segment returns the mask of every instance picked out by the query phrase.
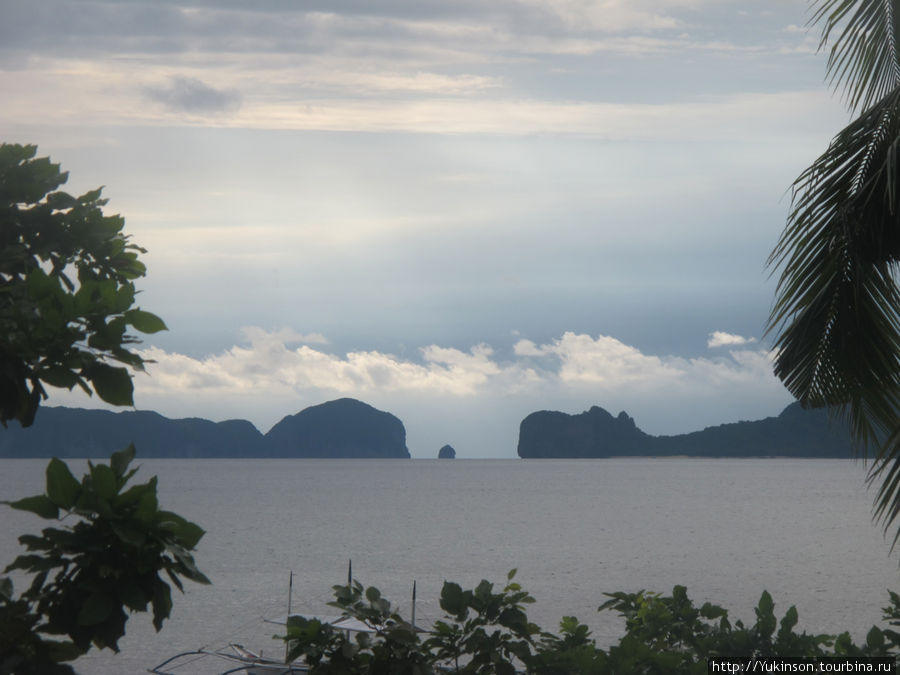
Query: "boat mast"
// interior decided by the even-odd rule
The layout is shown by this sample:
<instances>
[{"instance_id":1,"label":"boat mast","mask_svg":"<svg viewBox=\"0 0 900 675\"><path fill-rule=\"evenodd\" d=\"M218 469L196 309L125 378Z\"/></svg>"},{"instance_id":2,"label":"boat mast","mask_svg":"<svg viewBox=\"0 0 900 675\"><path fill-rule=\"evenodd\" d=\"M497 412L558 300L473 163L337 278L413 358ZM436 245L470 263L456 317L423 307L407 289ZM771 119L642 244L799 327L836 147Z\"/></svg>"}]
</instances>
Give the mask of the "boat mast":
<instances>
[{"instance_id":1,"label":"boat mast","mask_svg":"<svg viewBox=\"0 0 900 675\"><path fill-rule=\"evenodd\" d=\"M287 616L285 622L286 628L290 619L292 607L292 595L293 573L290 569L289 578L289 590L287 608ZM285 644L285 654L284 658L285 664L287 664L290 651L290 643L286 641Z\"/></svg>"},{"instance_id":2,"label":"boat mast","mask_svg":"<svg viewBox=\"0 0 900 675\"><path fill-rule=\"evenodd\" d=\"M287 615L289 619L291 615L292 603L292 587L293 573L290 569L289 582L289 591L287 609Z\"/></svg>"},{"instance_id":3,"label":"boat mast","mask_svg":"<svg viewBox=\"0 0 900 675\"><path fill-rule=\"evenodd\" d=\"M411 620L412 630L415 634L416 626L416 583L415 579L413 584L412 599L412 603Z\"/></svg>"}]
</instances>

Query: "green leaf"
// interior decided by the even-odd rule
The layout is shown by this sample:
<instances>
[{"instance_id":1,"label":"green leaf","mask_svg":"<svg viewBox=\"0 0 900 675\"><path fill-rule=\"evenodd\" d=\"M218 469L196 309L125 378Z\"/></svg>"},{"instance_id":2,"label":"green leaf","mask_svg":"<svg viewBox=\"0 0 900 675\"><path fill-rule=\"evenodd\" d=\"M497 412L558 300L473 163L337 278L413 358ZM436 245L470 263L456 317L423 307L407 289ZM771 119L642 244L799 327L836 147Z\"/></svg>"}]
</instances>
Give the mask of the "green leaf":
<instances>
[{"instance_id":1,"label":"green leaf","mask_svg":"<svg viewBox=\"0 0 900 675\"><path fill-rule=\"evenodd\" d=\"M41 648L51 660L58 663L77 659L86 652L70 641L43 640Z\"/></svg>"},{"instance_id":2,"label":"green leaf","mask_svg":"<svg viewBox=\"0 0 900 675\"><path fill-rule=\"evenodd\" d=\"M494 584L484 579L474 588L474 596L481 601L486 601L492 595L493 585Z\"/></svg>"},{"instance_id":3,"label":"green leaf","mask_svg":"<svg viewBox=\"0 0 900 675\"><path fill-rule=\"evenodd\" d=\"M879 651L884 648L885 638L883 633L877 626L872 626L866 637L866 643L870 650Z\"/></svg>"},{"instance_id":4,"label":"green leaf","mask_svg":"<svg viewBox=\"0 0 900 675\"><path fill-rule=\"evenodd\" d=\"M770 594L764 590L759 601L758 606L755 611L757 618L757 627L761 635L767 638L771 636L775 629L776 625L776 619L774 613L774 602Z\"/></svg>"},{"instance_id":5,"label":"green leaf","mask_svg":"<svg viewBox=\"0 0 900 675\"><path fill-rule=\"evenodd\" d=\"M145 545L147 537L144 531L138 528L131 527L126 524L115 522L111 522L110 527L117 537L123 542L132 546L141 547Z\"/></svg>"},{"instance_id":6,"label":"green leaf","mask_svg":"<svg viewBox=\"0 0 900 675\"><path fill-rule=\"evenodd\" d=\"M101 623L109 617L113 609L113 600L108 593L100 592L96 592L89 596L78 613L77 622L80 626L89 626Z\"/></svg>"},{"instance_id":7,"label":"green leaf","mask_svg":"<svg viewBox=\"0 0 900 675\"><path fill-rule=\"evenodd\" d=\"M132 443L126 449L112 453L110 461L110 465L116 477L121 480L124 476L130 464L134 459L136 454L135 446Z\"/></svg>"},{"instance_id":8,"label":"green leaf","mask_svg":"<svg viewBox=\"0 0 900 675\"><path fill-rule=\"evenodd\" d=\"M780 625L781 626L780 630L786 634L790 632L798 623L798 613L796 607L792 605L785 614Z\"/></svg>"},{"instance_id":9,"label":"green leaf","mask_svg":"<svg viewBox=\"0 0 900 675\"><path fill-rule=\"evenodd\" d=\"M100 363L95 363L89 368L88 372L84 373L85 377L91 381L98 395L105 401L114 405L127 406L133 406L133 384L127 369L123 367L114 367Z\"/></svg>"},{"instance_id":10,"label":"green leaf","mask_svg":"<svg viewBox=\"0 0 900 675\"><path fill-rule=\"evenodd\" d=\"M149 312L138 309L126 311L124 317L135 329L144 333L150 334L165 330L169 330L163 320L156 315Z\"/></svg>"},{"instance_id":11,"label":"green leaf","mask_svg":"<svg viewBox=\"0 0 900 675\"><path fill-rule=\"evenodd\" d=\"M40 268L35 268L26 275L26 283L29 293L33 298L42 299L55 294L61 292L58 282Z\"/></svg>"},{"instance_id":12,"label":"green leaf","mask_svg":"<svg viewBox=\"0 0 900 675\"><path fill-rule=\"evenodd\" d=\"M59 515L58 506L45 495L37 495L32 497L28 497L12 502L4 501L11 507L20 510L32 512L46 519L57 519Z\"/></svg>"},{"instance_id":13,"label":"green leaf","mask_svg":"<svg viewBox=\"0 0 900 675\"><path fill-rule=\"evenodd\" d=\"M169 616L172 606L171 593L171 589L165 582L158 580L154 587L154 594L152 599L153 617L153 624L157 632L160 630L165 619Z\"/></svg>"},{"instance_id":14,"label":"green leaf","mask_svg":"<svg viewBox=\"0 0 900 675\"><path fill-rule=\"evenodd\" d=\"M157 521L159 524L172 532L179 543L187 549L194 549L199 541L206 532L202 528L177 514L166 511L159 511L157 515Z\"/></svg>"},{"instance_id":15,"label":"green leaf","mask_svg":"<svg viewBox=\"0 0 900 675\"><path fill-rule=\"evenodd\" d=\"M76 502L81 491L81 485L74 477L66 464L57 458L53 458L48 464L46 470L46 491L49 498L56 506L68 510L72 509Z\"/></svg>"},{"instance_id":16,"label":"green leaf","mask_svg":"<svg viewBox=\"0 0 900 675\"><path fill-rule=\"evenodd\" d=\"M13 595L13 583L11 579L7 577L2 577L0 580L0 599L8 601L12 599Z\"/></svg>"},{"instance_id":17,"label":"green leaf","mask_svg":"<svg viewBox=\"0 0 900 675\"><path fill-rule=\"evenodd\" d=\"M457 616L466 611L466 606L463 591L460 585L454 582L444 582L442 589L440 603L440 607L449 614Z\"/></svg>"},{"instance_id":18,"label":"green leaf","mask_svg":"<svg viewBox=\"0 0 900 675\"><path fill-rule=\"evenodd\" d=\"M51 569L61 564L57 558L34 554L29 555L20 555L9 565L3 570L6 572L17 569L24 570L33 573Z\"/></svg>"},{"instance_id":19,"label":"green leaf","mask_svg":"<svg viewBox=\"0 0 900 675\"><path fill-rule=\"evenodd\" d=\"M116 496L118 489L117 481L112 469L108 465L101 464L89 467L93 487L96 493L103 499L109 500Z\"/></svg>"},{"instance_id":20,"label":"green leaf","mask_svg":"<svg viewBox=\"0 0 900 675\"><path fill-rule=\"evenodd\" d=\"M38 375L42 381L54 387L72 389L78 382L78 375L70 369L63 366L55 366L50 368L39 370Z\"/></svg>"},{"instance_id":21,"label":"green leaf","mask_svg":"<svg viewBox=\"0 0 900 675\"><path fill-rule=\"evenodd\" d=\"M121 584L116 588L118 596L127 607L133 611L146 611L147 605L149 601L149 597L139 585L134 583Z\"/></svg>"}]
</instances>

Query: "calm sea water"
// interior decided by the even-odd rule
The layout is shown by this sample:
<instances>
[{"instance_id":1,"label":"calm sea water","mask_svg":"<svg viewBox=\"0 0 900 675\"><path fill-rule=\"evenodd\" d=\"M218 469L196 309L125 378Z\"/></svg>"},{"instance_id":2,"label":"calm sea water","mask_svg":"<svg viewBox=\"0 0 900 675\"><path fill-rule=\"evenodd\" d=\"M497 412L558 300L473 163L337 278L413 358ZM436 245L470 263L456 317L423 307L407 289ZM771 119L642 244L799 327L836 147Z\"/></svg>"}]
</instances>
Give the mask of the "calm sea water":
<instances>
[{"instance_id":1,"label":"calm sea water","mask_svg":"<svg viewBox=\"0 0 900 675\"><path fill-rule=\"evenodd\" d=\"M899 553L890 556L888 543L870 519L872 494L865 490L863 465L839 460L632 459L527 461L517 460L158 460L144 461L136 479L159 475L161 504L197 522L207 530L196 559L213 582L211 587L190 586L184 596L175 593L173 615L158 635L145 614L132 617L121 653L86 657L76 664L81 673L139 673L177 651L236 642L277 653L276 627L259 623L261 617L285 613L289 571L294 571L293 607L314 612L325 611L332 584L345 582L348 559L352 559L355 578L380 588L408 614L412 581L418 581L417 622L427 625L441 616L437 600L444 579L474 586L482 577L502 584L509 568L518 567L518 580L538 598L528 615L544 628L555 629L561 616L573 614L591 626L599 643L610 644L622 633L617 617L596 611L608 592L648 589L670 592L674 584L683 584L697 603L711 600L729 608L731 618L753 621L753 608L764 588L773 594L778 615L796 603L803 627L818 633L849 629L859 636L880 619L888 588L900 590ZM42 491L44 460L4 460L0 462L0 498L13 499ZM7 509L0 512L0 561L9 562L18 551L16 535L41 528L41 519ZM208 672L200 663L182 672ZM84 467L76 461L71 466L78 476Z\"/></svg>"}]
</instances>

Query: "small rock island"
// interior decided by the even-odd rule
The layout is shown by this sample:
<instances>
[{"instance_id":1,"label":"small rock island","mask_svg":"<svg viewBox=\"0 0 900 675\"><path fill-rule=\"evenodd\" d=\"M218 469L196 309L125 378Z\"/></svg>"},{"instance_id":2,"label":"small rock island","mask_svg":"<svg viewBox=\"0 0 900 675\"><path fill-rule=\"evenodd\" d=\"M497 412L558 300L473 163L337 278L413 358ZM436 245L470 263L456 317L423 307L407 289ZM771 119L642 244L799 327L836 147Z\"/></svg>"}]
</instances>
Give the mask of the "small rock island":
<instances>
[{"instance_id":1,"label":"small rock island","mask_svg":"<svg viewBox=\"0 0 900 675\"><path fill-rule=\"evenodd\" d=\"M438 453L438 459L456 459L456 451L451 445L445 445L441 447Z\"/></svg>"}]
</instances>

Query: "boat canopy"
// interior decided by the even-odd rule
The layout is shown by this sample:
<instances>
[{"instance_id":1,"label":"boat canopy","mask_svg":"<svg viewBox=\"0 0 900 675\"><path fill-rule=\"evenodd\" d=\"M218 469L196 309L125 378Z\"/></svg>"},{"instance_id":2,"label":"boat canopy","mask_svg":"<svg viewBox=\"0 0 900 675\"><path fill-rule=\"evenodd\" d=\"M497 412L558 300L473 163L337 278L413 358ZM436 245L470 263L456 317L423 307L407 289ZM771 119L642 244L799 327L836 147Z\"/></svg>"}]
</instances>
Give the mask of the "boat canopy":
<instances>
[{"instance_id":1,"label":"boat canopy","mask_svg":"<svg viewBox=\"0 0 900 675\"><path fill-rule=\"evenodd\" d=\"M299 617L309 620L317 620L323 624L328 624L337 629L365 633L375 633L376 629L361 620L352 617L336 615L319 615L291 614L290 617ZM286 625L289 617L287 615L283 616L264 620L268 623L282 625Z\"/></svg>"}]
</instances>

